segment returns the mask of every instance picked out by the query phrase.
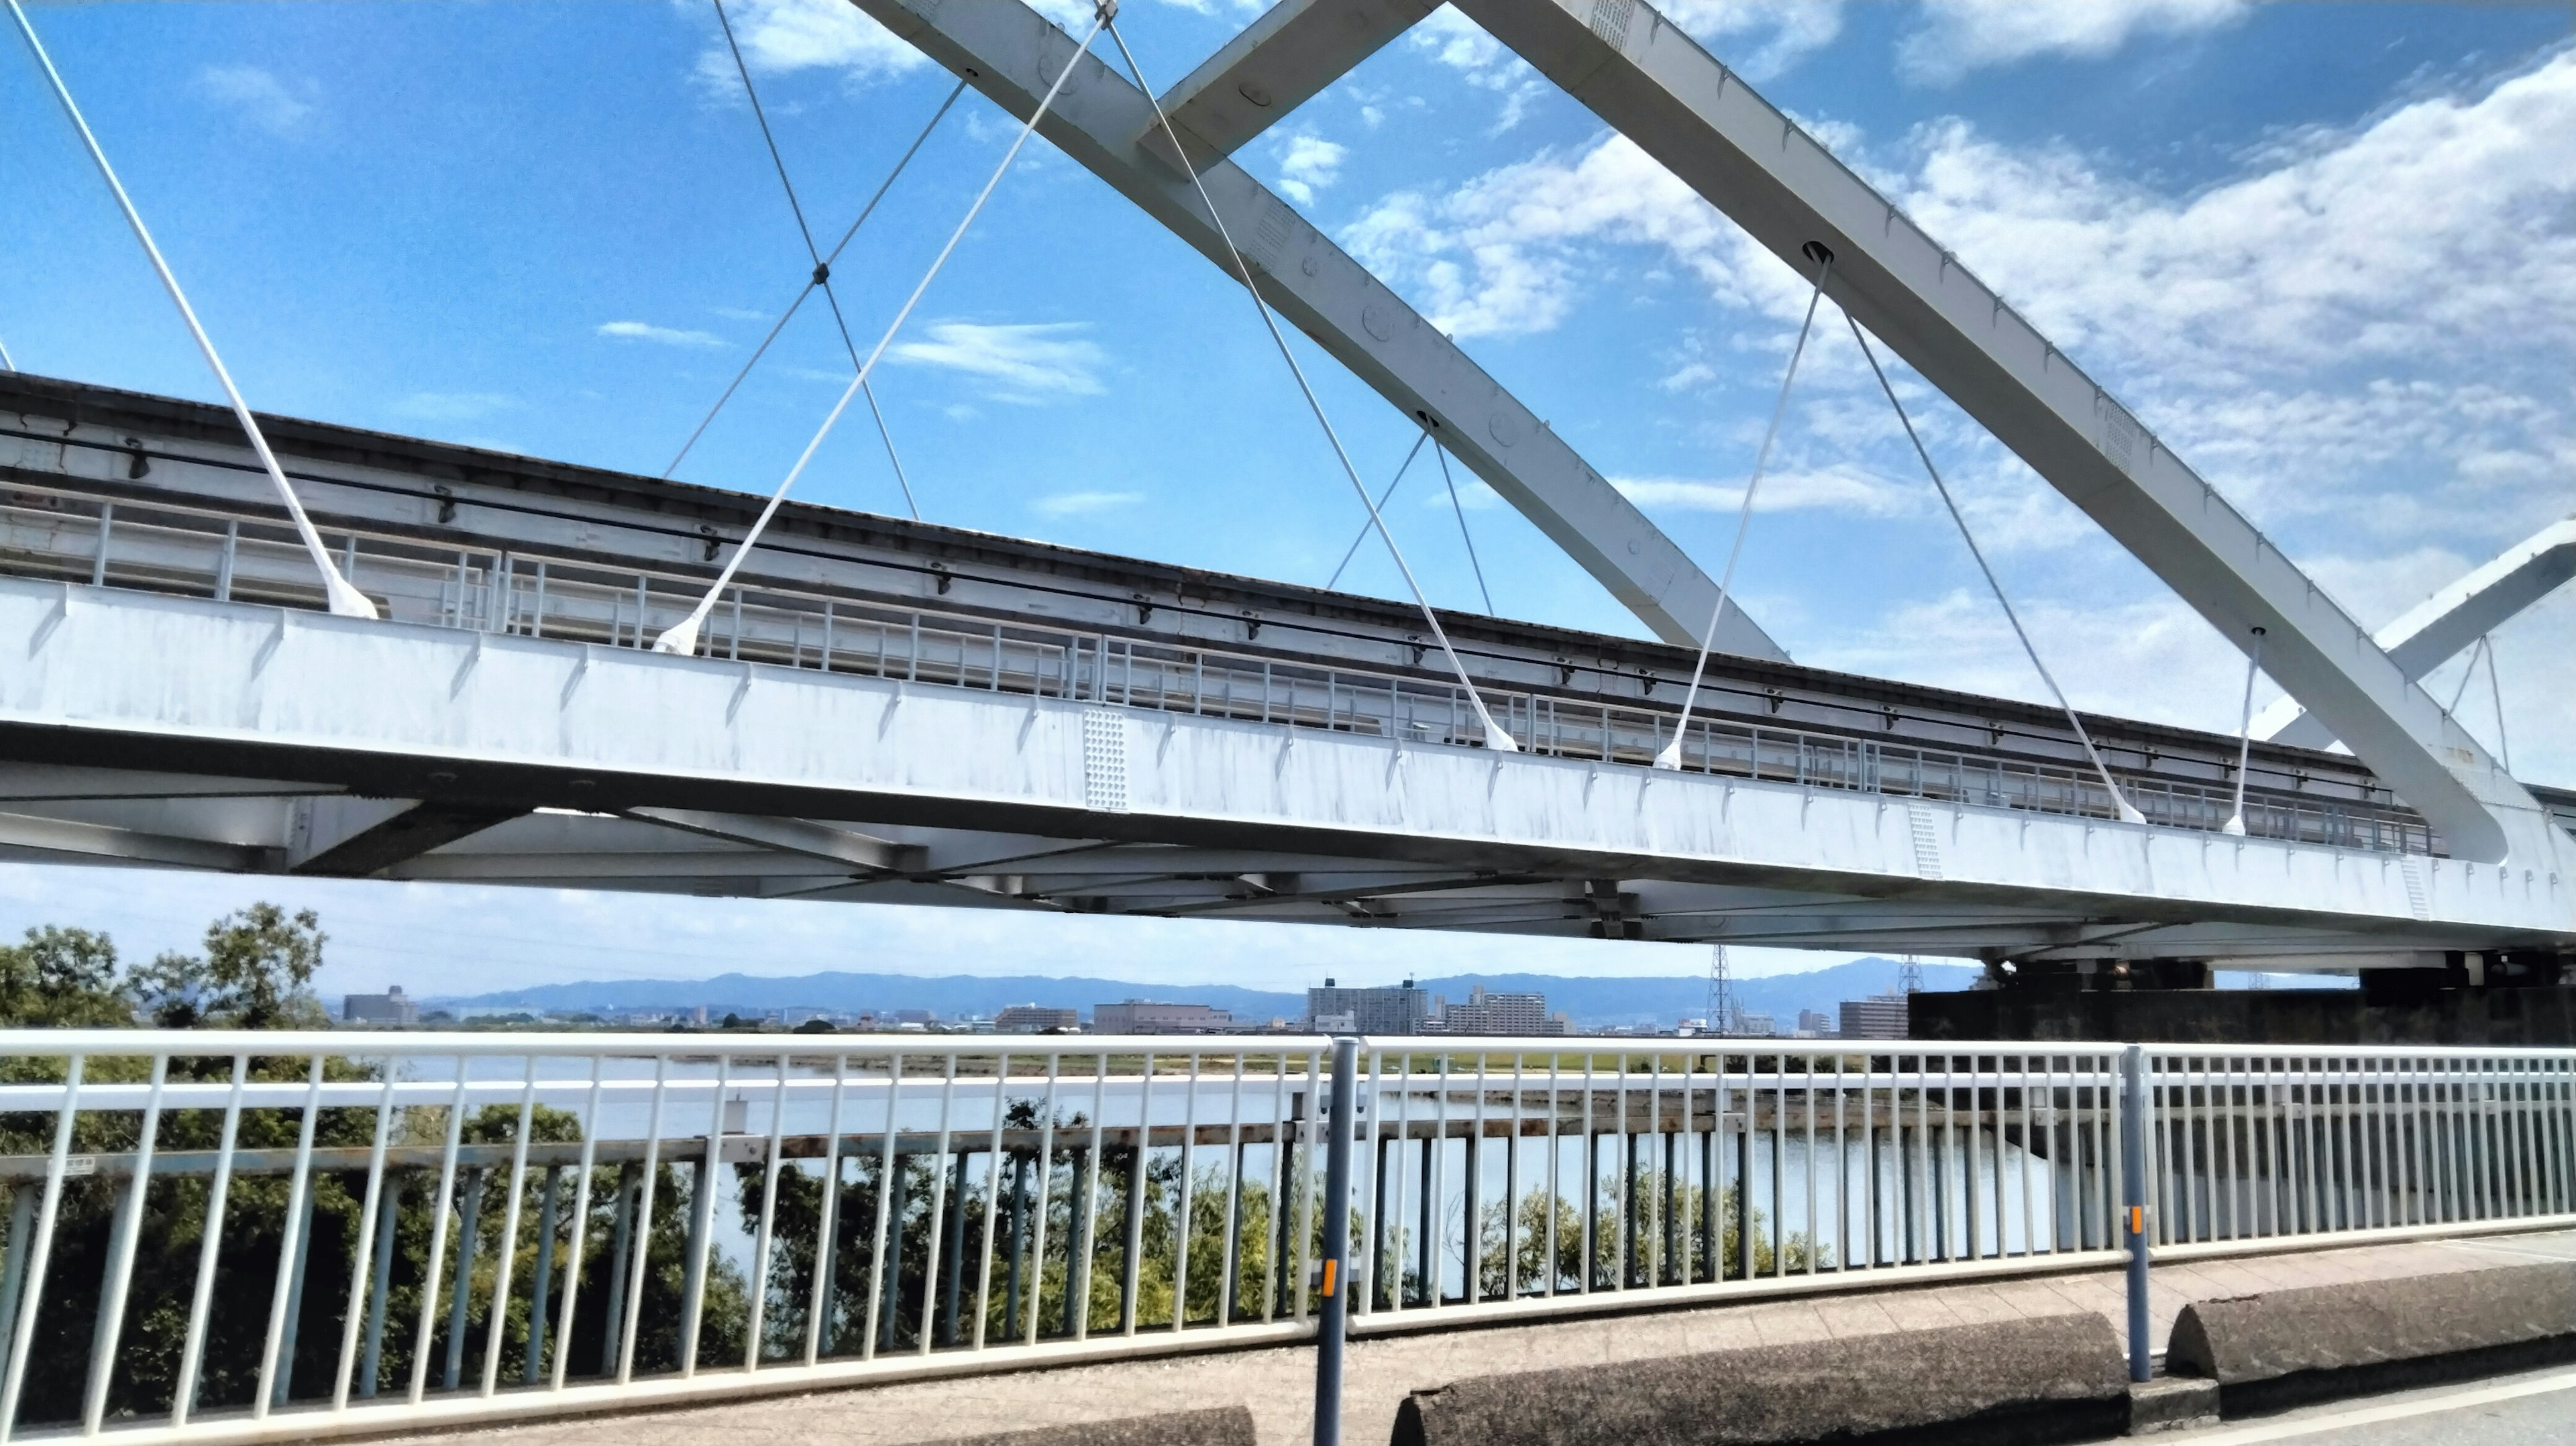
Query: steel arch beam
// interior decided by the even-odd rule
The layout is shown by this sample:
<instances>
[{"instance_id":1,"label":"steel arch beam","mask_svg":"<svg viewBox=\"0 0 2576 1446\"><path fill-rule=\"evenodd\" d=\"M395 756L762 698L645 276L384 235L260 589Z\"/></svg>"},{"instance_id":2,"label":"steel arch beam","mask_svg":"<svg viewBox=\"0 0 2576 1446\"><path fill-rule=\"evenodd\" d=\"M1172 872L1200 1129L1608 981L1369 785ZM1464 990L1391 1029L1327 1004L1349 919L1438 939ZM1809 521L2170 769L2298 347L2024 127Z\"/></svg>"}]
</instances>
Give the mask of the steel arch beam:
<instances>
[{"instance_id":1,"label":"steel arch beam","mask_svg":"<svg viewBox=\"0 0 2576 1446\"><path fill-rule=\"evenodd\" d=\"M2576 517L2551 525L2467 574L2381 629L2374 639L2411 681L2425 676L2471 644L2576 577ZM2295 697L2284 696L2256 717L2253 728L2256 737L2297 746L2324 748L2336 741L2333 731L2304 708Z\"/></svg>"},{"instance_id":2,"label":"steel arch beam","mask_svg":"<svg viewBox=\"0 0 2576 1446\"><path fill-rule=\"evenodd\" d=\"M2130 412L1886 199L1662 15L1639 0L1459 0L1460 9L1801 272L1811 242L1833 250L1833 299L2085 512L2239 648L2263 627L2265 668L2439 831L2455 857L2493 863L2524 849L2536 862L2549 847L2538 806L2352 619Z\"/></svg>"},{"instance_id":3,"label":"steel arch beam","mask_svg":"<svg viewBox=\"0 0 2576 1446\"><path fill-rule=\"evenodd\" d=\"M1202 173L1208 194L1251 267L1261 294L1287 319L1398 409L1435 425L1440 442L1567 553L1664 641L1696 646L1717 602L1717 586L1664 534L1552 430L1379 280L1238 165L1216 159ZM1234 261L1188 179L1141 141L1154 124L1152 99L1096 56L1084 55L1039 128L1041 134L1230 275ZM1015 116L1026 117L1072 56L1074 40L1020 0L851 0L855 5ZM1785 660L1784 651L1730 600L1714 645L1736 655Z\"/></svg>"},{"instance_id":4,"label":"steel arch beam","mask_svg":"<svg viewBox=\"0 0 2576 1446\"><path fill-rule=\"evenodd\" d=\"M1162 97L1162 106L1191 146L1193 161L1230 155L1439 7L1439 0L1281 0ZM1152 127L1138 138L1159 154L1168 154L1168 142Z\"/></svg>"}]
</instances>

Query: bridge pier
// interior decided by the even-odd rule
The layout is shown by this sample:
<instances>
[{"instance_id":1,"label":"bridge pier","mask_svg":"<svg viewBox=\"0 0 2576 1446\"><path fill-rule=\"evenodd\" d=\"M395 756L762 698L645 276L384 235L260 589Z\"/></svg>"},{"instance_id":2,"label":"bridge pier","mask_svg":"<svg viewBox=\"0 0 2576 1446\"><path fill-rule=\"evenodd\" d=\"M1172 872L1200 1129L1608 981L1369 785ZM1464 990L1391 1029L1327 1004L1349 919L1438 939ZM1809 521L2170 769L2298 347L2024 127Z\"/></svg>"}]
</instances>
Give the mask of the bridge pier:
<instances>
[{"instance_id":1,"label":"bridge pier","mask_svg":"<svg viewBox=\"0 0 2576 1446\"><path fill-rule=\"evenodd\" d=\"M2546 951L2452 954L2438 967L2360 969L2358 989L2222 990L2210 987L2210 966L2200 960L2134 960L2080 974L2072 964L2022 965L1998 987L1909 995L1909 1036L1918 1041L2157 1042L2197 1045L2336 1045L2553 1047L2576 1045L2576 969Z\"/></svg>"}]
</instances>

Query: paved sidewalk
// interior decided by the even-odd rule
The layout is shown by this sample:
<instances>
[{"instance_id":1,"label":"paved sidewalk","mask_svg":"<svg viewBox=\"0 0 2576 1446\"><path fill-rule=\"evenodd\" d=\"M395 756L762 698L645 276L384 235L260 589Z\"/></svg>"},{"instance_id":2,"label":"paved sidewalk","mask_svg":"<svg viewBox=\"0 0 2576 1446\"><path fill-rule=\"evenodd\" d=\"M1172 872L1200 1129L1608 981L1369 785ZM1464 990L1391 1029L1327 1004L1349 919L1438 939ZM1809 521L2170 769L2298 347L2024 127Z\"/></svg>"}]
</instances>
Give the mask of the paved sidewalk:
<instances>
[{"instance_id":1,"label":"paved sidewalk","mask_svg":"<svg viewBox=\"0 0 2576 1446\"><path fill-rule=\"evenodd\" d=\"M478 1446L758 1446L829 1442L836 1446L887 1446L1240 1402L1252 1410L1262 1446L1294 1446L1312 1439L1312 1347L1296 1346L950 1380L896 1384L664 1411L495 1428L472 1433ZM1456 1329L1353 1341L1347 1359L1344 1438L1355 1446L1373 1446L1388 1439L1398 1403L1412 1391L1470 1376L1895 1332L1949 1324L2096 1310L2125 1330L2124 1282L2115 1270L2001 1281L1848 1293L1478 1329ZM2270 1289L2492 1268L2540 1259L2576 1260L2576 1231L2364 1247L2169 1264L2154 1270L2151 1300L2159 1344L2185 1303Z\"/></svg>"}]
</instances>

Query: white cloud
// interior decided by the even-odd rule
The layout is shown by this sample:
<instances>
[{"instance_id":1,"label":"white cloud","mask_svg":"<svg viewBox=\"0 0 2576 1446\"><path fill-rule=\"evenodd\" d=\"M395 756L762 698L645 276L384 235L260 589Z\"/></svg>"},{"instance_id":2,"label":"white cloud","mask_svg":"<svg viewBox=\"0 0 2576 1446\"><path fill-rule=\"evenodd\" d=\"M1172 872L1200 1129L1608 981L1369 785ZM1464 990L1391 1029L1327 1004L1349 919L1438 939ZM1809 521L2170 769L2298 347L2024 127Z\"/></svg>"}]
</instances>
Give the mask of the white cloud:
<instances>
[{"instance_id":1,"label":"white cloud","mask_svg":"<svg viewBox=\"0 0 2576 1446\"><path fill-rule=\"evenodd\" d=\"M1503 96L1504 105L1494 127L1496 134L1514 128L1524 116L1527 106L1550 88L1544 78L1456 8L1444 5L1407 31L1407 46L1458 73L1468 84Z\"/></svg>"},{"instance_id":2,"label":"white cloud","mask_svg":"<svg viewBox=\"0 0 2576 1446\"><path fill-rule=\"evenodd\" d=\"M995 324L948 321L927 325L927 340L898 343L890 353L897 361L958 371L983 381L994 400L1028 403L1098 395L1105 391L1098 374L1108 358L1102 348L1082 336L1088 327L1078 323Z\"/></svg>"},{"instance_id":3,"label":"white cloud","mask_svg":"<svg viewBox=\"0 0 2576 1446\"><path fill-rule=\"evenodd\" d=\"M636 320L620 320L602 324L596 328L596 334L607 338L688 347L721 347L729 345L724 339L704 331L666 327Z\"/></svg>"},{"instance_id":4,"label":"white cloud","mask_svg":"<svg viewBox=\"0 0 2576 1446\"><path fill-rule=\"evenodd\" d=\"M1662 15L1720 55L1736 69L1757 80L1771 77L1840 36L1842 20L1842 0L1665 0ZM1497 130L1508 130L1516 123L1531 98L1552 88L1522 61L1461 12L1443 6L1408 32L1408 42L1416 51L1460 73L1470 83L1506 96L1506 110Z\"/></svg>"},{"instance_id":5,"label":"white cloud","mask_svg":"<svg viewBox=\"0 0 2576 1446\"><path fill-rule=\"evenodd\" d=\"M2062 147L2012 148L1955 121L1929 126L1870 162L1893 198L2075 357L2120 392L2200 469L2268 523L2323 513L2391 537L2465 523L2497 542L2562 510L2566 478L2576 470L2576 425L2565 391L2576 329L2576 167L2564 164L2564 137L2576 133L2576 53L2564 52L2478 92L2421 98L2348 129L2311 131L2249 158L2236 176L2186 196L2167 195ZM1669 257L1725 307L1792 324L1807 284L1625 139L1613 135L1575 152L1546 151L1445 192L1387 195L1342 234L1346 244L1443 328L1463 336L1529 334L1561 325L1601 276L1620 274L1616 248L1645 247ZM1801 388L1867 383L1854 364L1832 362L1830 344ZM1694 387L1723 370L1708 356L1689 356L1667 385ZM1983 436L1936 406L1933 425L1953 424L1951 458ZM1769 355L1767 332L1745 346Z\"/></svg>"},{"instance_id":6,"label":"white cloud","mask_svg":"<svg viewBox=\"0 0 2576 1446\"><path fill-rule=\"evenodd\" d=\"M1078 490L1050 495L1031 503L1033 510L1052 518L1086 515L1128 508L1146 500L1146 493L1134 491Z\"/></svg>"},{"instance_id":7,"label":"white cloud","mask_svg":"<svg viewBox=\"0 0 2576 1446\"><path fill-rule=\"evenodd\" d=\"M297 131L315 112L314 96L316 89L309 81L300 86L301 97L267 69L242 64L202 67L193 83L198 94L233 109L255 126L281 136Z\"/></svg>"},{"instance_id":8,"label":"white cloud","mask_svg":"<svg viewBox=\"0 0 2576 1446\"><path fill-rule=\"evenodd\" d=\"M1839 0L1668 0L1662 8L1665 16L1756 81L1777 74L1808 54L1832 43L1841 33L1843 7Z\"/></svg>"},{"instance_id":9,"label":"white cloud","mask_svg":"<svg viewBox=\"0 0 2576 1446\"><path fill-rule=\"evenodd\" d=\"M1686 264L1723 302L1748 300L1747 278L1766 286L1782 269L1764 253L1755 265L1751 248L1738 229L1626 138L1614 136L1575 156L1553 150L1486 173L1442 197L1410 191L1389 195L1342 232L1342 243L1390 284L1407 290L1435 325L1457 336L1526 334L1555 328L1578 302L1588 254L1603 243L1660 246Z\"/></svg>"},{"instance_id":10,"label":"white cloud","mask_svg":"<svg viewBox=\"0 0 2576 1446\"><path fill-rule=\"evenodd\" d=\"M2042 659L2079 710L2223 732L2236 731L2245 662L2179 599L2165 595L2125 602L2087 597L2037 598L2009 575L2004 584ZM2047 705L2054 703L1989 591L1974 585L1906 604L1872 625L1802 651L1801 662L1882 678L1910 680ZM2278 690L2257 693L2258 708Z\"/></svg>"},{"instance_id":11,"label":"white cloud","mask_svg":"<svg viewBox=\"0 0 2576 1446\"><path fill-rule=\"evenodd\" d=\"M908 72L928 63L925 56L845 0L733 0L726 11L745 64L757 74L781 74L813 69L839 70L856 81ZM739 96L740 81L720 33L699 59L698 76L715 93ZM695 14L702 9L691 2L683 7Z\"/></svg>"},{"instance_id":12,"label":"white cloud","mask_svg":"<svg viewBox=\"0 0 2576 1446\"><path fill-rule=\"evenodd\" d=\"M2200 33L2234 24L2251 12L2249 0L2027 0L1923 0L1924 24L1899 45L1900 63L1908 73L1922 79L1948 81L1979 67L2007 64L2040 55L2062 55L2091 59L2112 55L2135 36Z\"/></svg>"},{"instance_id":13,"label":"white cloud","mask_svg":"<svg viewBox=\"0 0 2576 1446\"><path fill-rule=\"evenodd\" d=\"M1300 206L1311 206L1317 193L1335 184L1347 152L1346 147L1309 133L1291 133L1278 144L1281 193Z\"/></svg>"},{"instance_id":14,"label":"white cloud","mask_svg":"<svg viewBox=\"0 0 2576 1446\"><path fill-rule=\"evenodd\" d=\"M398 416L429 421L462 421L479 419L521 405L517 399L506 395L490 393L445 393L424 391L412 393L390 405L389 410Z\"/></svg>"},{"instance_id":15,"label":"white cloud","mask_svg":"<svg viewBox=\"0 0 2576 1446\"><path fill-rule=\"evenodd\" d=\"M1921 509L1927 489L1885 479L1857 465L1845 463L1818 468L1775 471L1765 477L1755 497L1755 512L1824 511L1882 517L1911 514ZM1612 477L1612 485L1643 509L1734 514L1743 506L1743 484L1688 479Z\"/></svg>"}]
</instances>

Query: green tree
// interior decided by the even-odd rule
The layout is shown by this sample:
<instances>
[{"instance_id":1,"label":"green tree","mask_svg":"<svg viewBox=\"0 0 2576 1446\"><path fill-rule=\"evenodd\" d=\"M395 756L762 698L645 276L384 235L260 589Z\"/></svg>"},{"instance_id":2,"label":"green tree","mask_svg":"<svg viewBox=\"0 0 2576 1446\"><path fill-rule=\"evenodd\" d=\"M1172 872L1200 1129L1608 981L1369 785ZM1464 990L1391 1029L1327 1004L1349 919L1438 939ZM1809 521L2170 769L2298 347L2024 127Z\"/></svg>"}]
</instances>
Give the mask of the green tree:
<instances>
[{"instance_id":1,"label":"green tree","mask_svg":"<svg viewBox=\"0 0 2576 1446\"><path fill-rule=\"evenodd\" d=\"M133 973L133 989L152 1023L163 1028L297 1029L327 1027L328 1015L308 986L323 960L324 935L315 912L307 908L290 916L276 904L261 902L213 922L206 931L202 956L167 952Z\"/></svg>"},{"instance_id":2,"label":"green tree","mask_svg":"<svg viewBox=\"0 0 2576 1446\"><path fill-rule=\"evenodd\" d=\"M23 944L0 947L0 1025L15 1027L130 1027L134 1021L134 1005L111 937L81 929L49 926L27 929Z\"/></svg>"}]
</instances>

